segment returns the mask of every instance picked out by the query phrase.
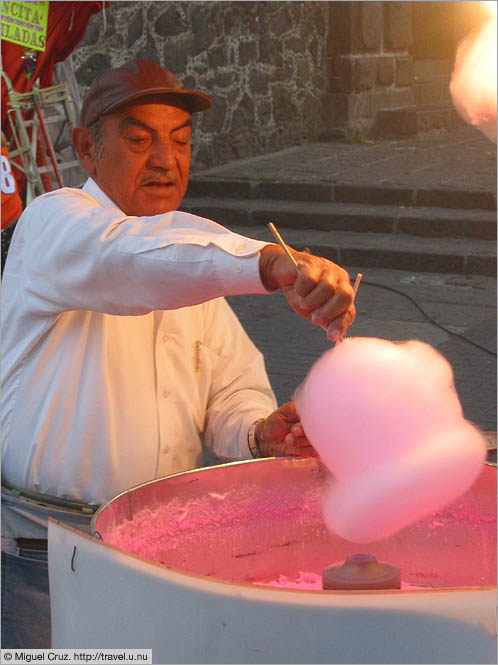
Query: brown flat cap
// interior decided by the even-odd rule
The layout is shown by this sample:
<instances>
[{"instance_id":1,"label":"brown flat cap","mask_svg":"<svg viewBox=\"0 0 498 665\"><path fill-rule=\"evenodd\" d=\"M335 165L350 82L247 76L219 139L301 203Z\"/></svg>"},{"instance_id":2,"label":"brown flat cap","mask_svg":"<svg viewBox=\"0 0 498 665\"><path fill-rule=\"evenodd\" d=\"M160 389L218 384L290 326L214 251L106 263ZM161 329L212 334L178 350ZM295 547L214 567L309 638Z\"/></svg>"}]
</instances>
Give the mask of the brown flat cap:
<instances>
[{"instance_id":1,"label":"brown flat cap","mask_svg":"<svg viewBox=\"0 0 498 665\"><path fill-rule=\"evenodd\" d=\"M106 70L95 79L89 89L84 99L80 115L82 125L87 127L91 125L101 116L111 112L137 99L151 95L164 94L183 101L190 112L196 112L208 109L212 104L212 97L202 92L184 88L182 82L172 73L151 60L143 59L138 59L119 68Z\"/></svg>"}]
</instances>

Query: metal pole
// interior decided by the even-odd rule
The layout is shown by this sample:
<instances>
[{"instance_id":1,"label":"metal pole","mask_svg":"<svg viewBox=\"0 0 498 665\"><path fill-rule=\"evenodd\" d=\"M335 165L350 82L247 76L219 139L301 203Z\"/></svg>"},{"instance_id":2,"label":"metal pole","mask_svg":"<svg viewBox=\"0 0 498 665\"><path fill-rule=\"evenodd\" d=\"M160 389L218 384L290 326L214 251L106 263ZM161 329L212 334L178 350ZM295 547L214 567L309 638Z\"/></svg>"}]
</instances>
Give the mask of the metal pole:
<instances>
[{"instance_id":1,"label":"metal pole","mask_svg":"<svg viewBox=\"0 0 498 665\"><path fill-rule=\"evenodd\" d=\"M35 102L35 110L39 121L40 127L43 137L54 171L59 187L64 187L57 164L55 155L49 138L46 129L41 112L39 105Z\"/></svg>"}]
</instances>

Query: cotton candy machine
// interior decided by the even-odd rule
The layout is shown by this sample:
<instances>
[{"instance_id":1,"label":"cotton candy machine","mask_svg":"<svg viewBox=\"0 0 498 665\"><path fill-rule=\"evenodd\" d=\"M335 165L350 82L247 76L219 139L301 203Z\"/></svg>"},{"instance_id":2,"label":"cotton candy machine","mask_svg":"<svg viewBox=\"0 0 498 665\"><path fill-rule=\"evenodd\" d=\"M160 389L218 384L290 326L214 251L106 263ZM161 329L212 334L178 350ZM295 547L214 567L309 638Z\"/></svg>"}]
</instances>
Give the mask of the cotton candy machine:
<instances>
[{"instance_id":1,"label":"cotton candy machine","mask_svg":"<svg viewBox=\"0 0 498 665\"><path fill-rule=\"evenodd\" d=\"M152 648L154 662L200 663L296 663L490 663L496 658L496 467L486 465L472 488L452 504L385 540L362 547L329 534L322 520L321 502L326 473L318 460L279 458L236 463L183 473L149 482L120 495L101 508L93 520L94 539L53 521L49 526L49 551L54 647L111 647ZM401 569L401 590L322 591L321 576L323 569L358 554L368 554Z\"/></svg>"}]
</instances>

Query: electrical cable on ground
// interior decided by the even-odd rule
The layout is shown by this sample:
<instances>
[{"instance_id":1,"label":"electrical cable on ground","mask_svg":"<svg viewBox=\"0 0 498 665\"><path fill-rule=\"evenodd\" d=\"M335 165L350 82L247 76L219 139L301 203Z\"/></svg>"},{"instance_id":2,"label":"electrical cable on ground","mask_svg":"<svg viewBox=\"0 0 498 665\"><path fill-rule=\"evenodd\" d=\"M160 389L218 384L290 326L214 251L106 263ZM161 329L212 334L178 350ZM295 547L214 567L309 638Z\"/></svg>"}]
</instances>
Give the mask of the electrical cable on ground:
<instances>
[{"instance_id":1,"label":"electrical cable on ground","mask_svg":"<svg viewBox=\"0 0 498 665\"><path fill-rule=\"evenodd\" d=\"M492 356L497 357L497 353L481 345L465 336L446 327L434 320L411 296L395 288L381 284L370 282L364 279L363 278L362 284L380 288L387 290L402 296L409 300L422 314L428 321L445 332L453 336L457 337Z\"/></svg>"}]
</instances>

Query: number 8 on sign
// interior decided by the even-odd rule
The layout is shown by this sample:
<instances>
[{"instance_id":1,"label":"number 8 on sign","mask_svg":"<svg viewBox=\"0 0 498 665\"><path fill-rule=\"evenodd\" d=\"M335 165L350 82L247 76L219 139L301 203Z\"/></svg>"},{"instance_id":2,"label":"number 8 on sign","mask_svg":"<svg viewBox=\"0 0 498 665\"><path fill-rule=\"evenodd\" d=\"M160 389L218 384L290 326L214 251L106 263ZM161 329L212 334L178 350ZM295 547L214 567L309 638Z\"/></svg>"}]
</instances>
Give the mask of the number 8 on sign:
<instances>
[{"instance_id":1,"label":"number 8 on sign","mask_svg":"<svg viewBox=\"0 0 498 665\"><path fill-rule=\"evenodd\" d=\"M1 155L1 191L5 194L13 194L16 190L16 184L15 179L12 173L11 166L6 156Z\"/></svg>"}]
</instances>

